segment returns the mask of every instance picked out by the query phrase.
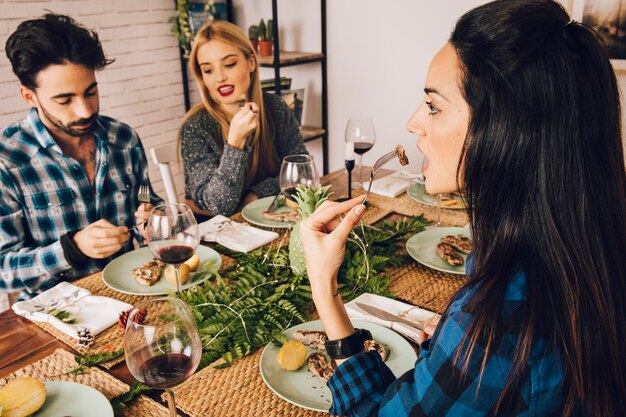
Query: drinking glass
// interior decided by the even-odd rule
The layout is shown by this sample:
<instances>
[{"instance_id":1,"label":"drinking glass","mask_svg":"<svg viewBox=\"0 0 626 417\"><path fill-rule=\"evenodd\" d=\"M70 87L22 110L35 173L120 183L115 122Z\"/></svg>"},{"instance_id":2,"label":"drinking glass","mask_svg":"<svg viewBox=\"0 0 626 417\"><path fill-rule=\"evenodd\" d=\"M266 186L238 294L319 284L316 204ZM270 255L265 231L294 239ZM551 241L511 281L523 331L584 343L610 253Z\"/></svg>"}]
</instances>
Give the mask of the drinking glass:
<instances>
[{"instance_id":1,"label":"drinking glass","mask_svg":"<svg viewBox=\"0 0 626 417\"><path fill-rule=\"evenodd\" d=\"M176 277L176 285L179 296L181 292L180 269L181 264L192 257L198 246L200 239L199 229L191 208L184 204L167 203L154 207L151 211L147 223L147 235L148 245L156 258L167 264L174 265Z\"/></svg>"},{"instance_id":2,"label":"drinking glass","mask_svg":"<svg viewBox=\"0 0 626 417\"><path fill-rule=\"evenodd\" d=\"M358 155L359 175L358 181L353 182L353 188L363 188L363 178L362 171L363 167L362 162L362 155L371 149L375 143L376 139L374 124L371 118L350 118L346 126L345 135L345 142L354 142L354 152Z\"/></svg>"},{"instance_id":3,"label":"drinking glass","mask_svg":"<svg viewBox=\"0 0 626 417\"><path fill-rule=\"evenodd\" d=\"M135 306L128 316L124 338L124 346L125 358L128 368L133 376L139 381L152 388L163 389L168 393L168 404L171 417L176 417L176 410L174 394L172 388L189 378L197 368L200 362L202 351L201 341L197 327L192 315L187 306L182 300L172 297L162 297L141 302Z\"/></svg>"},{"instance_id":4,"label":"drinking glass","mask_svg":"<svg viewBox=\"0 0 626 417\"><path fill-rule=\"evenodd\" d=\"M315 164L313 156L304 154L298 154L284 157L282 162L279 175L279 185L282 193L290 200L297 204L294 198L296 194L296 186L299 185L307 186L319 184L319 176Z\"/></svg>"},{"instance_id":5,"label":"drinking glass","mask_svg":"<svg viewBox=\"0 0 626 417\"><path fill-rule=\"evenodd\" d=\"M428 158L424 156L421 169L420 176L417 181L420 184L424 185L424 192L427 193L425 185L426 177L425 173L427 170L429 163ZM436 222L434 227L441 227L441 204L443 195L439 193L436 196L437 205L436 206Z\"/></svg>"}]
</instances>

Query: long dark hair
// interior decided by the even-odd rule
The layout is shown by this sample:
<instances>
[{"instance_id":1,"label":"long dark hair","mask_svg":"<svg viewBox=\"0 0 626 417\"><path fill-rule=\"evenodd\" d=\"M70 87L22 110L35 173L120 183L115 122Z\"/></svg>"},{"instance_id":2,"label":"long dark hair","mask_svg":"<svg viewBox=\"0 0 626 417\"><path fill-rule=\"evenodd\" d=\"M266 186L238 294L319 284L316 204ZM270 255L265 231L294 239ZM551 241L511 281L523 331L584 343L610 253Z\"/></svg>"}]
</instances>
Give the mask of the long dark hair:
<instances>
[{"instance_id":1,"label":"long dark hair","mask_svg":"<svg viewBox=\"0 0 626 417\"><path fill-rule=\"evenodd\" d=\"M560 354L564 373L562 390L565 416L581 411L592 416L626 416L626 178L621 136L619 95L615 76L607 56L591 28L571 21L563 7L551 0L499 0L480 6L460 18L449 40L456 50L463 69L462 89L470 108L470 123L458 174L468 202L475 247L475 270L467 283L478 289L470 307L476 318L468 334L469 353L479 339L489 350L502 336L501 303L491 301L503 299L510 275L521 267L526 276L526 301L514 331L519 335L513 366L497 405L504 412L515 406L516 392L526 375L525 368L533 344L543 337Z\"/></svg>"},{"instance_id":2,"label":"long dark hair","mask_svg":"<svg viewBox=\"0 0 626 417\"><path fill-rule=\"evenodd\" d=\"M106 58L100 42L97 33L87 29L68 16L52 13L48 13L41 18L25 21L19 24L15 32L10 35L5 46L6 54L12 65L13 71L23 85L33 90L37 87L36 78L39 71L51 65L59 65L69 62L82 65L93 70L100 70L114 61Z\"/></svg>"}]
</instances>

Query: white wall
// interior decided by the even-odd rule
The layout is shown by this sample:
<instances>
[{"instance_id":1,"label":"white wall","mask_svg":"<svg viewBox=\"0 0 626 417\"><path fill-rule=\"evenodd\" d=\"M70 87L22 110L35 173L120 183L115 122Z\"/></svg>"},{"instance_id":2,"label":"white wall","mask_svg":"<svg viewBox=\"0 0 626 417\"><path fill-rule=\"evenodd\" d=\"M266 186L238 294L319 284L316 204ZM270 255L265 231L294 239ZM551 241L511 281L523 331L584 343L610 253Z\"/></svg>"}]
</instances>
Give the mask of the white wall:
<instances>
[{"instance_id":1,"label":"white wall","mask_svg":"<svg viewBox=\"0 0 626 417\"><path fill-rule=\"evenodd\" d=\"M385 3L378 0L327 0L327 13L330 171L343 168L345 124L351 116L366 115L374 119L377 132L377 144L364 158L367 165L399 143L409 151L413 171L417 169L421 157L414 146L415 137L405 132L405 123L422 98L422 88L431 58L445 42L457 18L468 9L484 2L480 0L442 0L435 2L400 0ZM167 19L174 13L172 0L116 0L108 1L74 0L38 1L22 0L0 0L0 126L4 126L23 116L27 108L18 95L18 82L12 73L4 51L5 40L21 20L42 15L45 9L69 14L99 33L106 53L117 61L98 75L101 95L101 112L127 122L138 131L146 148L175 140L180 119L184 113L178 49ZM279 28L283 50L320 51L321 43L319 0L279 0ZM319 64L283 68L283 74L293 78L292 88L306 88L304 124L321 124L321 89ZM245 30L251 24L271 17L271 2L267 0L233 0L236 22ZM158 172L151 164L151 177L157 190L163 189ZM321 166L321 149L318 141L308 144ZM620 73L619 80L622 91L626 91L626 75ZM263 69L262 78L273 77L271 69ZM178 191L182 192L182 181L179 174ZM192 102L199 100L197 93L192 95Z\"/></svg>"}]
</instances>

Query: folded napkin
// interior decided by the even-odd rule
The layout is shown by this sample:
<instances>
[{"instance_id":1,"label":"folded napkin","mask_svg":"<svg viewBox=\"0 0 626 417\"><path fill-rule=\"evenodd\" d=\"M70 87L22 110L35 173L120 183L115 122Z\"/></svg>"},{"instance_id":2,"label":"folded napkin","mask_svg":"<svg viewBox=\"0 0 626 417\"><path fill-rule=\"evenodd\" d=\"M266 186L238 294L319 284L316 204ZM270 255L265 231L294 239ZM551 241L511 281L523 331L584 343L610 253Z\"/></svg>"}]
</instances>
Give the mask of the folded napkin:
<instances>
[{"instance_id":1,"label":"folded napkin","mask_svg":"<svg viewBox=\"0 0 626 417\"><path fill-rule=\"evenodd\" d=\"M17 314L33 321L46 322L73 338L78 339L77 330L81 327L89 328L94 336L98 334L117 322L120 313L132 307L130 304L107 297L93 295L87 290L66 282L61 282L52 288L29 300L18 302L12 306L13 311ZM68 316L65 321L57 317ZM67 320L76 321L70 324Z\"/></svg>"},{"instance_id":2,"label":"folded napkin","mask_svg":"<svg viewBox=\"0 0 626 417\"><path fill-rule=\"evenodd\" d=\"M226 217L221 215L217 215L211 219L199 224L200 235L202 240L209 242L216 242L232 250L240 252L249 252L270 242L279 237L278 233L261 229L233 221Z\"/></svg>"},{"instance_id":3,"label":"folded napkin","mask_svg":"<svg viewBox=\"0 0 626 417\"><path fill-rule=\"evenodd\" d=\"M395 173L378 179L375 179L372 183L371 192L383 196L394 198L403 193L408 189L411 184L410 178L401 173L405 171L399 171ZM364 187L366 190L369 186L369 182L365 182Z\"/></svg>"},{"instance_id":4,"label":"folded napkin","mask_svg":"<svg viewBox=\"0 0 626 417\"><path fill-rule=\"evenodd\" d=\"M350 302L346 303L345 307L350 319L363 320L378 324L391 329L401 334L416 343L421 343L421 336L419 330L406 324L382 319L362 310L357 304L372 306L403 319L423 326L423 323L427 323L439 314L406 303L370 293L364 293Z\"/></svg>"}]
</instances>

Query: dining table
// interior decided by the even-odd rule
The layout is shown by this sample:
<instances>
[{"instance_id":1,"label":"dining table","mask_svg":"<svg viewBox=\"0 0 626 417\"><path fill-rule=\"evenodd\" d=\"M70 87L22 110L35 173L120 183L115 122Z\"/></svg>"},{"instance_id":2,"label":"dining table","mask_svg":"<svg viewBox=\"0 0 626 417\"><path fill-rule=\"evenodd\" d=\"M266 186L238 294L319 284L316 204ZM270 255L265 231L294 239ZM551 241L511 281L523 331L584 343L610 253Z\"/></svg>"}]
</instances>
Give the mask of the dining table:
<instances>
[{"instance_id":1,"label":"dining table","mask_svg":"<svg viewBox=\"0 0 626 417\"><path fill-rule=\"evenodd\" d=\"M122 358L105 366L96 366L79 375L63 374L65 369L72 367L74 355L86 353L67 337L62 337L49 326L29 320L16 314L10 309L0 313L0 388L9 380L19 376L32 376L43 378L51 374L61 380L68 380L90 385L103 392L108 399L126 391L135 380ZM300 408L277 396L269 390L259 375L259 352L239 360L229 367L207 367L176 388L177 404L180 415L189 417L228 416L321 416L325 413ZM439 313L443 313L451 297L465 284L465 276L438 271L413 261L401 267L391 268L388 272L391 279L390 288L396 298L412 305ZM435 207L417 202L405 194L393 198L372 194L368 197L368 206L363 221L373 225L384 220L395 220L407 217L422 215L433 223L438 212ZM124 415L139 417L146 416L168 416L166 402L161 395L162 391L153 390L141 396L140 401L124 410ZM119 299L131 303L139 298L117 293L103 284L99 272L72 283L87 288L93 293ZM322 177L321 183L332 185L333 199L347 196L347 172L342 169ZM468 221L465 210L440 210L442 223L454 226L465 226ZM110 344L115 345L123 335L123 329L112 329L101 343L97 335L95 348L104 349ZM239 212L231 217L237 221L243 221ZM381 170L379 177L389 174L393 171ZM354 190L352 195L359 195L363 190Z\"/></svg>"}]
</instances>

